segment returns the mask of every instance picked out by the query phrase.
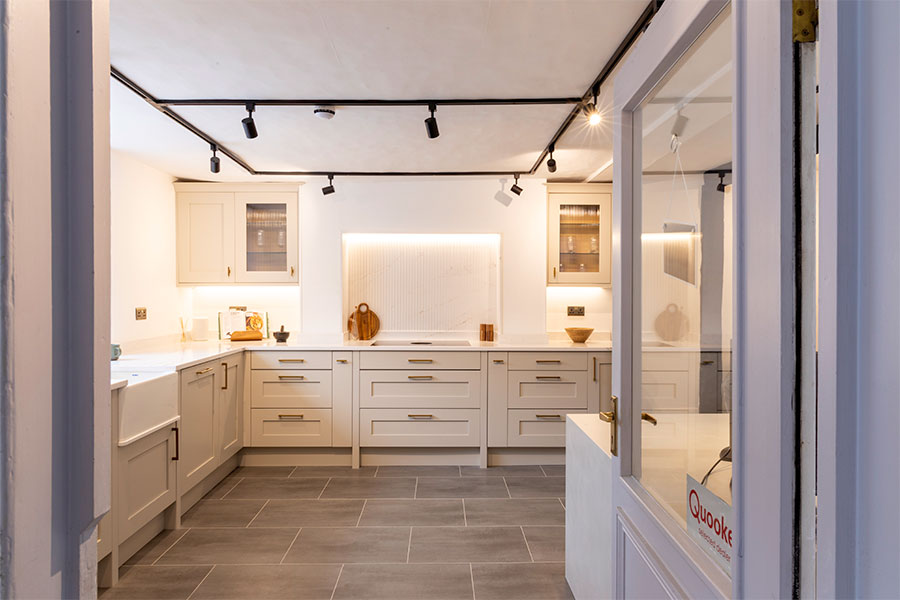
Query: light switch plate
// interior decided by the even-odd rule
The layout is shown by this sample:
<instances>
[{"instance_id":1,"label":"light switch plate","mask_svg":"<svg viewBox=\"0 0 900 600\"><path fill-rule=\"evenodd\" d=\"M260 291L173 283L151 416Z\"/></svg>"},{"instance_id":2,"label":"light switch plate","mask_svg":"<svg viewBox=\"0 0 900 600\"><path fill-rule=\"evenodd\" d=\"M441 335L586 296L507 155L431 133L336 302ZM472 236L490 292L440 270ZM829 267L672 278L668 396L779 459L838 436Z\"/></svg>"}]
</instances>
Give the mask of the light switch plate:
<instances>
[{"instance_id":1,"label":"light switch plate","mask_svg":"<svg viewBox=\"0 0 900 600\"><path fill-rule=\"evenodd\" d=\"M136 307L135 310L135 320L147 320L147 307Z\"/></svg>"},{"instance_id":2,"label":"light switch plate","mask_svg":"<svg viewBox=\"0 0 900 600\"><path fill-rule=\"evenodd\" d=\"M585 316L585 306L567 306L567 316Z\"/></svg>"}]
</instances>

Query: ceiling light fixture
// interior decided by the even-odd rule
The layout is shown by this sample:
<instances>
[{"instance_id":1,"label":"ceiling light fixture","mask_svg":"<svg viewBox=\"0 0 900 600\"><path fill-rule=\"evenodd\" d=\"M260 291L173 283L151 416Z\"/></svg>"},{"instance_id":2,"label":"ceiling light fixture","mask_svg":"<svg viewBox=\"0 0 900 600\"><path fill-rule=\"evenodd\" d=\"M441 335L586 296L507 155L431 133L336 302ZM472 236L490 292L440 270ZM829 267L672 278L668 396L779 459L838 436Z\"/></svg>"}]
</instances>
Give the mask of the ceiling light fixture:
<instances>
[{"instance_id":1,"label":"ceiling light fixture","mask_svg":"<svg viewBox=\"0 0 900 600\"><path fill-rule=\"evenodd\" d=\"M589 125L594 126L598 125L602 119L597 104L598 89L596 87L592 90L593 96L593 101L585 105L584 111L588 121Z\"/></svg>"},{"instance_id":2,"label":"ceiling light fixture","mask_svg":"<svg viewBox=\"0 0 900 600\"><path fill-rule=\"evenodd\" d=\"M519 176L520 175L516 174L514 175L515 183L511 186L510 191L518 196L519 194L520 196L524 189L519 186L518 185Z\"/></svg>"},{"instance_id":3,"label":"ceiling light fixture","mask_svg":"<svg viewBox=\"0 0 900 600\"><path fill-rule=\"evenodd\" d=\"M210 159L210 171L213 173L220 173L220 159L216 156L217 148L216 144L210 144L210 148L212 151L212 156Z\"/></svg>"},{"instance_id":4,"label":"ceiling light fixture","mask_svg":"<svg viewBox=\"0 0 900 600\"><path fill-rule=\"evenodd\" d=\"M557 169L557 164L554 158L553 159L553 154L555 147L552 143L549 147L549 159L547 162L547 168L550 173L555 173Z\"/></svg>"},{"instance_id":5,"label":"ceiling light fixture","mask_svg":"<svg viewBox=\"0 0 900 600\"><path fill-rule=\"evenodd\" d=\"M717 186L716 185L716 190L719 192L725 192L726 188L724 181L725 175L724 173L719 173L718 175L720 180Z\"/></svg>"},{"instance_id":6,"label":"ceiling light fixture","mask_svg":"<svg viewBox=\"0 0 900 600\"><path fill-rule=\"evenodd\" d=\"M255 103L246 103L246 109L248 113L248 116L242 120L243 129L246 137L249 139L253 139L258 137L258 132L252 115L255 109Z\"/></svg>"},{"instance_id":7,"label":"ceiling light fixture","mask_svg":"<svg viewBox=\"0 0 900 600\"><path fill-rule=\"evenodd\" d=\"M328 179L330 184L322 188L323 195L329 195L335 193L335 188L333 184L333 180L334 176L329 174Z\"/></svg>"},{"instance_id":8,"label":"ceiling light fixture","mask_svg":"<svg viewBox=\"0 0 900 600\"><path fill-rule=\"evenodd\" d=\"M429 139L433 139L439 137L439 131L437 121L434 115L436 108L436 104L432 103L427 106L432 116L425 119L425 123L427 134Z\"/></svg>"}]
</instances>

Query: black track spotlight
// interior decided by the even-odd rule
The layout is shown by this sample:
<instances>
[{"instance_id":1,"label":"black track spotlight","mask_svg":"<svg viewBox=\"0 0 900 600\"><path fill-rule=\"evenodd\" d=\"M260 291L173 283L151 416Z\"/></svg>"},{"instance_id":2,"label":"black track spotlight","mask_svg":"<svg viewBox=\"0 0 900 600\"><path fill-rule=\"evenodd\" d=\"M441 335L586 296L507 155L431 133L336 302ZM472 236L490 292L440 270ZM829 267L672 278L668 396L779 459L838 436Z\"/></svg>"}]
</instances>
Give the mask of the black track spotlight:
<instances>
[{"instance_id":1,"label":"black track spotlight","mask_svg":"<svg viewBox=\"0 0 900 600\"><path fill-rule=\"evenodd\" d=\"M584 110L589 125L594 126L598 125L602 119L597 104L598 89L597 91L596 87L593 91L593 101L585 105Z\"/></svg>"},{"instance_id":2,"label":"black track spotlight","mask_svg":"<svg viewBox=\"0 0 900 600\"><path fill-rule=\"evenodd\" d=\"M216 144L210 144L210 148L212 152L212 156L210 159L210 171L213 173L220 173L220 159L216 156L217 148Z\"/></svg>"},{"instance_id":3,"label":"black track spotlight","mask_svg":"<svg viewBox=\"0 0 900 600\"><path fill-rule=\"evenodd\" d=\"M523 191L523 187L522 189L518 184L519 174L514 174L515 183L511 186L510 191L518 196L519 194L520 196Z\"/></svg>"},{"instance_id":4,"label":"black track spotlight","mask_svg":"<svg viewBox=\"0 0 900 600\"><path fill-rule=\"evenodd\" d=\"M724 181L725 175L724 173L719 173L718 175L720 180L717 186L716 185L716 190L719 192L725 192L726 188Z\"/></svg>"},{"instance_id":5,"label":"black track spotlight","mask_svg":"<svg viewBox=\"0 0 900 600\"><path fill-rule=\"evenodd\" d=\"M333 184L333 180L334 176L329 174L328 179L330 184L322 188L323 195L329 195L335 193L335 188Z\"/></svg>"},{"instance_id":6,"label":"black track spotlight","mask_svg":"<svg viewBox=\"0 0 900 600\"><path fill-rule=\"evenodd\" d=\"M549 158L546 164L547 168L550 173L555 173L557 169L557 164L554 158L553 159L553 154L555 147L551 144L549 148Z\"/></svg>"},{"instance_id":7,"label":"black track spotlight","mask_svg":"<svg viewBox=\"0 0 900 600\"><path fill-rule=\"evenodd\" d=\"M432 103L427 106L432 116L425 119L426 132L429 139L433 139L439 137L439 131L437 121L434 115L436 110L436 104Z\"/></svg>"},{"instance_id":8,"label":"black track spotlight","mask_svg":"<svg viewBox=\"0 0 900 600\"><path fill-rule=\"evenodd\" d=\"M246 109L249 115L241 121L242 123L245 135L249 140L258 137L258 132L252 115L255 109L255 105L252 103L246 103Z\"/></svg>"}]
</instances>

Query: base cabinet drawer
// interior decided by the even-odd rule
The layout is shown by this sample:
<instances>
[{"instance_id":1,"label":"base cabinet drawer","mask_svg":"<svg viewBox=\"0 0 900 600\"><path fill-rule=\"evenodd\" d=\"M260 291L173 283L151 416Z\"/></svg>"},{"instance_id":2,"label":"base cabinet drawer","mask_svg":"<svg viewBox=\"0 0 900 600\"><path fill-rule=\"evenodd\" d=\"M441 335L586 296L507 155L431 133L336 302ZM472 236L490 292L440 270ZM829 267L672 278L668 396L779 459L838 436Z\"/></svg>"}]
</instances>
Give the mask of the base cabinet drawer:
<instances>
[{"instance_id":1,"label":"base cabinet drawer","mask_svg":"<svg viewBox=\"0 0 900 600\"><path fill-rule=\"evenodd\" d=\"M588 405L587 379L589 373L573 371L561 371L554 373L543 371L510 371L508 375L508 409L541 409L546 408L587 409Z\"/></svg>"},{"instance_id":2,"label":"base cabinet drawer","mask_svg":"<svg viewBox=\"0 0 900 600\"><path fill-rule=\"evenodd\" d=\"M251 368L256 370L261 369L301 370L306 369L332 369L332 353L325 351L297 351L257 351L251 352Z\"/></svg>"},{"instance_id":3,"label":"base cabinet drawer","mask_svg":"<svg viewBox=\"0 0 900 600\"><path fill-rule=\"evenodd\" d=\"M651 412L656 411L683 412L687 411L696 412L699 406L690 406L689 381L689 373L685 371L642 371L641 401L643 409ZM698 404L695 399L694 404Z\"/></svg>"},{"instance_id":4,"label":"base cabinet drawer","mask_svg":"<svg viewBox=\"0 0 900 600\"><path fill-rule=\"evenodd\" d=\"M581 371L588 371L587 352L575 352L510 352L508 362L510 371L519 370Z\"/></svg>"},{"instance_id":5,"label":"base cabinet drawer","mask_svg":"<svg viewBox=\"0 0 900 600\"><path fill-rule=\"evenodd\" d=\"M365 447L476 447L480 445L480 409L360 409L360 446Z\"/></svg>"},{"instance_id":6,"label":"base cabinet drawer","mask_svg":"<svg viewBox=\"0 0 900 600\"><path fill-rule=\"evenodd\" d=\"M508 446L513 447L565 447L566 413L582 413L586 410L549 410L511 410L507 411L508 425Z\"/></svg>"},{"instance_id":7,"label":"base cabinet drawer","mask_svg":"<svg viewBox=\"0 0 900 600\"><path fill-rule=\"evenodd\" d=\"M332 370L308 370L304 371L276 370L253 370L251 374L251 408L332 408Z\"/></svg>"},{"instance_id":8,"label":"base cabinet drawer","mask_svg":"<svg viewBox=\"0 0 900 600\"><path fill-rule=\"evenodd\" d=\"M416 351L368 351L360 353L360 369L386 369L390 370L407 369L440 369L463 370L480 370L480 352L465 351L461 352L445 351L438 352Z\"/></svg>"},{"instance_id":9,"label":"base cabinet drawer","mask_svg":"<svg viewBox=\"0 0 900 600\"><path fill-rule=\"evenodd\" d=\"M254 447L309 447L332 446L332 410L299 408L293 409L284 408L280 409L251 409L251 442Z\"/></svg>"},{"instance_id":10,"label":"base cabinet drawer","mask_svg":"<svg viewBox=\"0 0 900 600\"><path fill-rule=\"evenodd\" d=\"M413 408L425 406L433 408L479 408L481 392L481 372L463 371L360 371L360 408Z\"/></svg>"}]
</instances>

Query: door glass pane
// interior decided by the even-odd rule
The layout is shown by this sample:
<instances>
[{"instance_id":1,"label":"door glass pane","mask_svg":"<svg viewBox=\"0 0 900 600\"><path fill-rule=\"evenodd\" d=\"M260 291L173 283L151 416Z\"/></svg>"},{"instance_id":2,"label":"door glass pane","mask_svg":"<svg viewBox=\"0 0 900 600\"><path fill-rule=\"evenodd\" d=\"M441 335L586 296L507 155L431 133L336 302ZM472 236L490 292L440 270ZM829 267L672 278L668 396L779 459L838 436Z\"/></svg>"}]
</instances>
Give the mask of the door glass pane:
<instances>
[{"instance_id":1,"label":"door glass pane","mask_svg":"<svg viewBox=\"0 0 900 600\"><path fill-rule=\"evenodd\" d=\"M724 11L641 104L635 143L641 154L637 163L642 165L640 202L636 206L635 235L640 236L640 261L635 261L634 279L641 285L634 295L636 322L643 336L634 360L641 370L640 410L648 416L641 423L639 439L640 482L691 533L698 533L691 511L690 489L700 489L701 501L710 509L711 495L731 506L731 393L732 303L734 226L731 184L732 144L732 28L729 10Z\"/></svg>"},{"instance_id":2,"label":"door glass pane","mask_svg":"<svg viewBox=\"0 0 900 600\"><path fill-rule=\"evenodd\" d=\"M600 267L600 206L596 204L561 204L560 208L559 223L560 262L558 270L562 273L580 272L599 273Z\"/></svg>"},{"instance_id":3,"label":"door glass pane","mask_svg":"<svg viewBox=\"0 0 900 600\"><path fill-rule=\"evenodd\" d=\"M265 203L267 204L246 204L246 246L247 250L246 263L248 272L261 271L285 271L287 267L287 204Z\"/></svg>"}]
</instances>

